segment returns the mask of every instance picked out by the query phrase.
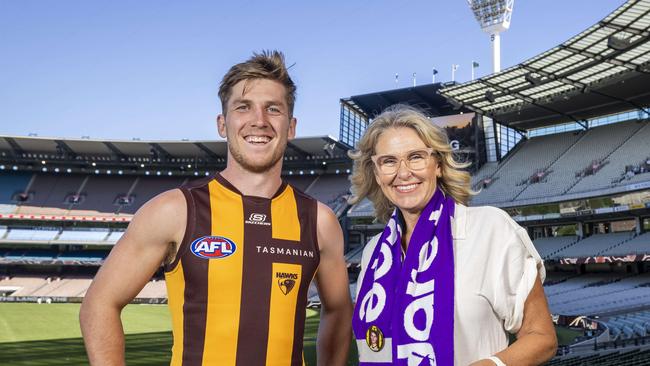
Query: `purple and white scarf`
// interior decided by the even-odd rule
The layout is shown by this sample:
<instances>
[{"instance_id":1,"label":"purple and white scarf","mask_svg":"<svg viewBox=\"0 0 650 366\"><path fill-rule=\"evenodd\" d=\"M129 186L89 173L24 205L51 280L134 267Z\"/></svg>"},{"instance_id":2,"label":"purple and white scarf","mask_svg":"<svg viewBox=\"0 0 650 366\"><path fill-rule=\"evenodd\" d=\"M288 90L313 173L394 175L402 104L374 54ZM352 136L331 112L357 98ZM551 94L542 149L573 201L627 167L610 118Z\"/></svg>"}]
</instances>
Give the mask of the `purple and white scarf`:
<instances>
[{"instance_id":1,"label":"purple and white scarf","mask_svg":"<svg viewBox=\"0 0 650 366\"><path fill-rule=\"evenodd\" d=\"M454 264L451 222L455 206L453 199L446 196L437 188L435 193L421 213L410 239L403 264L401 258L401 238L402 230L397 208L393 213L381 236L365 270L354 311L352 323L359 353L360 365L453 366L454 360Z\"/></svg>"}]
</instances>

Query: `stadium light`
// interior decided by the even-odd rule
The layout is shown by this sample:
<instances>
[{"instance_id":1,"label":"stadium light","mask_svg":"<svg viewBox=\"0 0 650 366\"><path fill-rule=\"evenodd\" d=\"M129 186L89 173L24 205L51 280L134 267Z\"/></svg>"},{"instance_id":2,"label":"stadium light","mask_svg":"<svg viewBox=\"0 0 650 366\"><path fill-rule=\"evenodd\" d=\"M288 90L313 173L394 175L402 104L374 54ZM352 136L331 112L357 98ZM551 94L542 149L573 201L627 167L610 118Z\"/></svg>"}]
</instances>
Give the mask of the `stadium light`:
<instances>
[{"instance_id":1,"label":"stadium light","mask_svg":"<svg viewBox=\"0 0 650 366\"><path fill-rule=\"evenodd\" d=\"M630 47L632 43L631 38L621 38L614 35L610 35L607 40L608 47L618 51L623 51Z\"/></svg>"},{"instance_id":2,"label":"stadium light","mask_svg":"<svg viewBox=\"0 0 650 366\"><path fill-rule=\"evenodd\" d=\"M508 29L510 25L513 8L514 4L514 0L467 0L470 7L476 19L479 23L483 31L489 34L492 44L493 73L499 72L501 68L500 63L500 33Z\"/></svg>"}]
</instances>

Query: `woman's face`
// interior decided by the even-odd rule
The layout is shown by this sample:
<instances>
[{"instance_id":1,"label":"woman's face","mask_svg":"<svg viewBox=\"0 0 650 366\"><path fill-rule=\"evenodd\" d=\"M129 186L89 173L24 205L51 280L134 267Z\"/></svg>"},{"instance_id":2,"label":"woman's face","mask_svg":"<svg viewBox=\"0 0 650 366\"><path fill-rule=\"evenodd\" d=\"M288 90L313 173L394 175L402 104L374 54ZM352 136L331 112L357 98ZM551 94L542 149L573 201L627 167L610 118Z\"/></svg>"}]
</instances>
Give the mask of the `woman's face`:
<instances>
[{"instance_id":1,"label":"woman's face","mask_svg":"<svg viewBox=\"0 0 650 366\"><path fill-rule=\"evenodd\" d=\"M405 127L387 129L381 134L375 146L375 156L393 156L397 158L399 166L394 174L384 174L375 167L375 174L376 180L387 199L404 213L419 214L434 194L437 184L437 177L442 173L436 157L428 157L428 163L425 169L413 171L409 169L401 158L408 159L407 153L428 148L413 129Z\"/></svg>"}]
</instances>

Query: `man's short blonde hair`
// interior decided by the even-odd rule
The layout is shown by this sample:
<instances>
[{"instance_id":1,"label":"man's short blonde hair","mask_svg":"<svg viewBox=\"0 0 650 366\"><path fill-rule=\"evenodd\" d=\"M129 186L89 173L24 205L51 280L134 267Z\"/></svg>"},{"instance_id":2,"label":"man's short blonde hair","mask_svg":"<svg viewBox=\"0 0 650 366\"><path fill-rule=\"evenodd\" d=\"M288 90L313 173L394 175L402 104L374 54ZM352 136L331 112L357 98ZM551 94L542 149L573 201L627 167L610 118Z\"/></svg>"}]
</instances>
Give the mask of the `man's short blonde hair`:
<instances>
[{"instance_id":1,"label":"man's short blonde hair","mask_svg":"<svg viewBox=\"0 0 650 366\"><path fill-rule=\"evenodd\" d=\"M265 79L276 81L283 85L286 90L286 100L289 110L289 117L293 117L293 110L295 102L296 86L289 75L285 62L284 55L276 49L272 51L263 51L260 53L254 53L252 57L245 62L234 65L230 69L224 76L221 82L218 94L222 105L222 113L225 115L227 111L227 103L231 96L233 87L242 80Z\"/></svg>"}]
</instances>

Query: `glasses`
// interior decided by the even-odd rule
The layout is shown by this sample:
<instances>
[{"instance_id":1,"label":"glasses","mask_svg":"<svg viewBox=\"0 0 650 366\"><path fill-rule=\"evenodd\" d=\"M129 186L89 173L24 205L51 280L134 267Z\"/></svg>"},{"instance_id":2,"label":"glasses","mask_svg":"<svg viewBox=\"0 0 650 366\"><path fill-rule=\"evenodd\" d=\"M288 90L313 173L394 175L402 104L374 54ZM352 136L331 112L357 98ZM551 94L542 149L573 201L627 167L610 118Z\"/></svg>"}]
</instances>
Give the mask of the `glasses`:
<instances>
[{"instance_id":1,"label":"glasses","mask_svg":"<svg viewBox=\"0 0 650 366\"><path fill-rule=\"evenodd\" d=\"M419 171L427 168L434 152L433 148L425 148L423 149L412 150L400 155L373 155L371 158L379 172L385 175L394 175L398 170L403 160L408 169L412 171Z\"/></svg>"}]
</instances>

